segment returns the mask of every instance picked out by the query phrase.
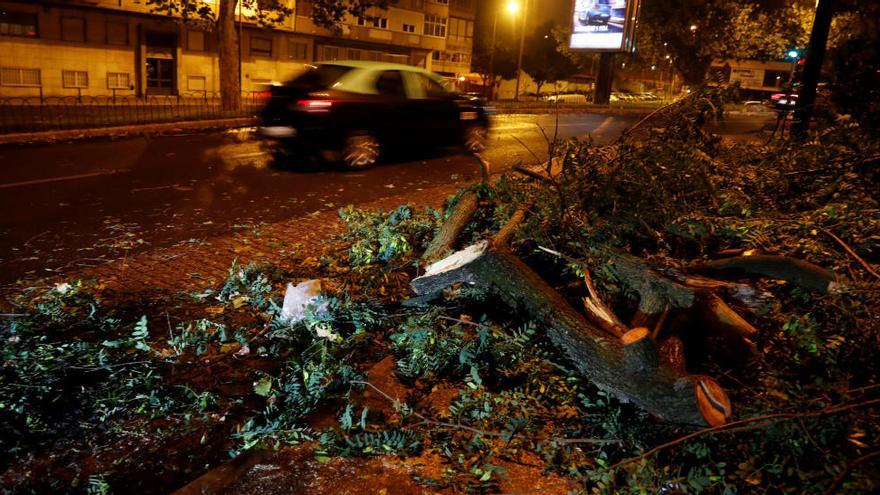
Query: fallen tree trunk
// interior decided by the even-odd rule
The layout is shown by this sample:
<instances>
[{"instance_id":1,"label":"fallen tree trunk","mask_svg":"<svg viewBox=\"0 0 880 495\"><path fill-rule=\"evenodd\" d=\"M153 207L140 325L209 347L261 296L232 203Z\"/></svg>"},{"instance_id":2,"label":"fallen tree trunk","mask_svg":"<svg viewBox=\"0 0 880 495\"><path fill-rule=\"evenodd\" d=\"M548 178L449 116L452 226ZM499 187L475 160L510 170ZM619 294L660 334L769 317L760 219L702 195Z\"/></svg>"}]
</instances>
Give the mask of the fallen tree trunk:
<instances>
[{"instance_id":1,"label":"fallen tree trunk","mask_svg":"<svg viewBox=\"0 0 880 495\"><path fill-rule=\"evenodd\" d=\"M739 276L761 276L784 280L804 288L826 293L831 291L836 284L834 275L831 271L805 261L783 256L765 255L755 255L728 258L706 262L692 267L697 272L711 272L717 274Z\"/></svg>"},{"instance_id":2,"label":"fallen tree trunk","mask_svg":"<svg viewBox=\"0 0 880 495\"><path fill-rule=\"evenodd\" d=\"M424 276L412 280L412 286L417 294L431 294L457 283L468 283L489 289L513 308L521 308L534 320L544 326L550 339L561 348L583 376L600 388L657 416L676 423L713 426L724 423L731 414L729 400L721 387L710 377L689 374L661 363L649 331L643 328L631 331L626 339L609 338L603 331L593 325L535 272L502 245L493 247L487 242L482 242L456 253L428 267Z\"/></svg>"}]
</instances>

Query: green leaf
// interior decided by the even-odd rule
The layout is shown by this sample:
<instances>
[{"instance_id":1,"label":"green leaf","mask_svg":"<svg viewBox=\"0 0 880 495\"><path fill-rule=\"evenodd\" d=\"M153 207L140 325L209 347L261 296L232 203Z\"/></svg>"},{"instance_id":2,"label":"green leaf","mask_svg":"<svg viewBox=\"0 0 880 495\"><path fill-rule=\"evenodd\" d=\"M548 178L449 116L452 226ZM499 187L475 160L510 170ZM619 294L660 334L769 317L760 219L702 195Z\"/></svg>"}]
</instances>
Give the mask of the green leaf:
<instances>
[{"instance_id":1,"label":"green leaf","mask_svg":"<svg viewBox=\"0 0 880 495\"><path fill-rule=\"evenodd\" d=\"M272 387L272 378L269 376L265 376L258 381L254 383L254 392L258 395L263 397L267 397L270 395Z\"/></svg>"}]
</instances>

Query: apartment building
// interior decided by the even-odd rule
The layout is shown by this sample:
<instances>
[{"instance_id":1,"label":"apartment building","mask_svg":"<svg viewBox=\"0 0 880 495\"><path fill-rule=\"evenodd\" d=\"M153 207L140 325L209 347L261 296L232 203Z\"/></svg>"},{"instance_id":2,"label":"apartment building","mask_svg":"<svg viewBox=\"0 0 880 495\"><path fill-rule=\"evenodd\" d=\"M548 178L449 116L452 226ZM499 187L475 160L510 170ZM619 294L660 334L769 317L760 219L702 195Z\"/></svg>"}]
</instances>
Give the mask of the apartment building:
<instances>
[{"instance_id":1,"label":"apartment building","mask_svg":"<svg viewBox=\"0 0 880 495\"><path fill-rule=\"evenodd\" d=\"M185 95L219 92L216 33L197 25L155 13L145 0L52 0L0 1L0 96ZM474 0L400 0L387 9L370 12L374 19L364 20L351 17L344 20L340 34L336 34L311 22L312 1L284 0L295 13L271 29L259 28L246 9L240 12L242 91L259 91L269 83L288 79L311 63L346 59L388 61L423 67L454 77L470 72L470 59L473 48ZM218 0L200 0L212 7Z\"/></svg>"}]
</instances>

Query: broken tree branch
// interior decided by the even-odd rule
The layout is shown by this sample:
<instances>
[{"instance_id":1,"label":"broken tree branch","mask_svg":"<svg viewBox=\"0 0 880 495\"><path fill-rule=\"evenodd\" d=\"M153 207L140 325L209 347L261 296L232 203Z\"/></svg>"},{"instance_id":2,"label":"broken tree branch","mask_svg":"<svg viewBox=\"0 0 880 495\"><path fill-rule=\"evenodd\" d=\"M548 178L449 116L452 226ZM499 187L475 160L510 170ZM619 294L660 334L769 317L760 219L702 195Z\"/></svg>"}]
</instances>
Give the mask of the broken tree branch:
<instances>
[{"instance_id":1,"label":"broken tree branch","mask_svg":"<svg viewBox=\"0 0 880 495\"><path fill-rule=\"evenodd\" d=\"M721 259L694 265L693 270L700 272L706 271L718 274L740 276L761 276L784 280L804 288L826 293L831 291L836 284L833 272L808 262L790 257L771 255L753 255Z\"/></svg>"},{"instance_id":2,"label":"broken tree branch","mask_svg":"<svg viewBox=\"0 0 880 495\"><path fill-rule=\"evenodd\" d=\"M476 194L472 191L468 191L461 195L459 200L453 208L453 210L427 248L422 257L423 264L427 265L441 259L454 249L459 236L476 213L478 206L478 199Z\"/></svg>"},{"instance_id":3,"label":"broken tree branch","mask_svg":"<svg viewBox=\"0 0 880 495\"><path fill-rule=\"evenodd\" d=\"M456 253L428 267L424 276L414 279L411 284L417 294L436 293L451 285L464 282L489 289L513 308L522 308L531 318L545 327L549 337L567 356L585 378L624 401L632 402L649 412L667 420L683 424L714 425L722 423L730 416L729 400L719 385L710 377L688 374L658 362L646 328L643 336L626 343L621 339L609 339L604 332L589 322L538 275L507 249L493 247L486 241Z\"/></svg>"}]
</instances>

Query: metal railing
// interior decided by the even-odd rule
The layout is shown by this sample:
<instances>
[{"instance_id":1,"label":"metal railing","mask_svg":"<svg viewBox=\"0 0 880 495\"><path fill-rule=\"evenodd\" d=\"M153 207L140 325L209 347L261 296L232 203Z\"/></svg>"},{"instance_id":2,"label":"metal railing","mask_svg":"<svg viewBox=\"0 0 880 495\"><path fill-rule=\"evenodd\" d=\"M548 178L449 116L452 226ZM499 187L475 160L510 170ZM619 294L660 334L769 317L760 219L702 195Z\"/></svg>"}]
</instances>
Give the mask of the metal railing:
<instances>
[{"instance_id":1,"label":"metal railing","mask_svg":"<svg viewBox=\"0 0 880 495\"><path fill-rule=\"evenodd\" d=\"M0 134L62 130L201 120L255 116L264 103L267 95L263 92L243 92L241 109L235 110L223 110L219 93L200 92L175 95L152 95L144 97L129 95L4 97L0 99Z\"/></svg>"}]
</instances>

